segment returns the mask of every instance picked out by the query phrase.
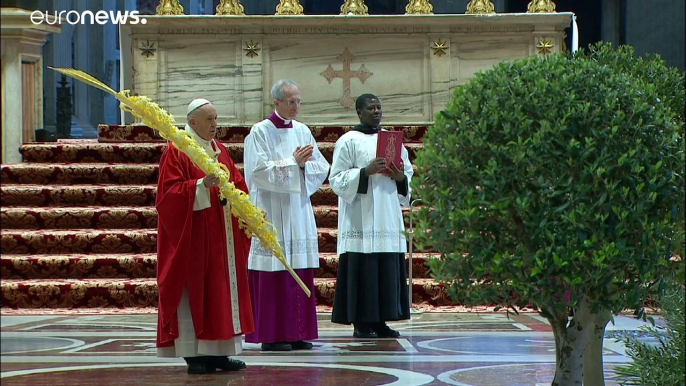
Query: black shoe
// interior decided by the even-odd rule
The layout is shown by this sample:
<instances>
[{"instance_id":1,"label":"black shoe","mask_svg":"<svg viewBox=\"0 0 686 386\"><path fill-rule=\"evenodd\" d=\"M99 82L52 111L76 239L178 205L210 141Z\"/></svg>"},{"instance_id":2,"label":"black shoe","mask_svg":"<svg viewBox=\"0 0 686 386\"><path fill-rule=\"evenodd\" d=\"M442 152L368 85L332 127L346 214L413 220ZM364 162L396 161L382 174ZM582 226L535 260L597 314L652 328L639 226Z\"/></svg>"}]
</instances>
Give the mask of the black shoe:
<instances>
[{"instance_id":1,"label":"black shoe","mask_svg":"<svg viewBox=\"0 0 686 386\"><path fill-rule=\"evenodd\" d=\"M385 322L381 322L383 323L380 323L375 326L374 330L379 338L397 338L401 335L398 331L391 329Z\"/></svg>"},{"instance_id":2,"label":"black shoe","mask_svg":"<svg viewBox=\"0 0 686 386\"><path fill-rule=\"evenodd\" d=\"M216 368L225 371L236 371L241 370L246 368L246 363L240 360L234 359L224 356L213 356L211 360L211 364Z\"/></svg>"},{"instance_id":3,"label":"black shoe","mask_svg":"<svg viewBox=\"0 0 686 386\"><path fill-rule=\"evenodd\" d=\"M387 326L386 326L376 330L376 335L380 338L397 338L401 335L400 334L399 332Z\"/></svg>"},{"instance_id":4,"label":"black shoe","mask_svg":"<svg viewBox=\"0 0 686 386\"><path fill-rule=\"evenodd\" d=\"M354 330L353 337L357 338L361 338L368 339L378 338L377 334L371 327L370 323L358 323L354 325Z\"/></svg>"},{"instance_id":5,"label":"black shoe","mask_svg":"<svg viewBox=\"0 0 686 386\"><path fill-rule=\"evenodd\" d=\"M262 351L289 351L293 350L292 344L288 343L279 342L275 342L273 343L262 343L261 347Z\"/></svg>"},{"instance_id":6,"label":"black shoe","mask_svg":"<svg viewBox=\"0 0 686 386\"><path fill-rule=\"evenodd\" d=\"M309 342L303 341L297 341L295 342L290 342L290 344L293 350L309 350L313 348L313 344Z\"/></svg>"},{"instance_id":7,"label":"black shoe","mask_svg":"<svg viewBox=\"0 0 686 386\"><path fill-rule=\"evenodd\" d=\"M210 363L210 358L203 356L198 357L184 357L188 365L187 374L205 374L214 373L216 370L214 365Z\"/></svg>"}]
</instances>

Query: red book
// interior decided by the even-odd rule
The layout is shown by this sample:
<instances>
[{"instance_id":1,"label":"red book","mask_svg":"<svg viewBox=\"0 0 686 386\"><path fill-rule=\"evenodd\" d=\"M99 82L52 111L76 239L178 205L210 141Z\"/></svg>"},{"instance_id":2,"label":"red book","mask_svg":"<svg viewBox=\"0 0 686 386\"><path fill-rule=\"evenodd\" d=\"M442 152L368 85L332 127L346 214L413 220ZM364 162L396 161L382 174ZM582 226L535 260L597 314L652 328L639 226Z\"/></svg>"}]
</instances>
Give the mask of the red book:
<instances>
[{"instance_id":1,"label":"red book","mask_svg":"<svg viewBox=\"0 0 686 386\"><path fill-rule=\"evenodd\" d=\"M378 131L377 148L376 156L385 158L386 160L387 168L390 168L392 162L397 168L402 170L402 162L401 155L403 135L403 131ZM379 173L388 173L388 169L384 169Z\"/></svg>"}]
</instances>

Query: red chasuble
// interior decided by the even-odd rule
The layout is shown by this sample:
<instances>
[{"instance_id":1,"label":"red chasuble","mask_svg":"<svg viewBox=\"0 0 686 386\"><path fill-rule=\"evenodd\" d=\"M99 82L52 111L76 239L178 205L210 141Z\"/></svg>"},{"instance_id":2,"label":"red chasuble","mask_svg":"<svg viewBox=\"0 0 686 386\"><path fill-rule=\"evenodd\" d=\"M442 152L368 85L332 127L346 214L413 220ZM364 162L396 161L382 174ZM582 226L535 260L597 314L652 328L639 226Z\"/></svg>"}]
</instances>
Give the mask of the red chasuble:
<instances>
[{"instance_id":1,"label":"red chasuble","mask_svg":"<svg viewBox=\"0 0 686 386\"><path fill-rule=\"evenodd\" d=\"M231 216L234 246L237 277L229 278L226 229L224 219L224 208L220 202L218 186L210 189L211 208L193 211L197 180L206 176L190 160L170 143L161 158L156 203L158 214L157 277L159 292L157 347L169 347L174 345L174 340L179 336L177 311L185 286L188 291L191 314L197 339L206 340L225 340L240 335L252 332L254 328L247 276L247 260L251 242L239 226L236 218ZM242 176L223 145L219 145L221 151L218 160L227 166L231 174L230 180L239 189L247 193L248 189ZM231 298L231 282L235 282L238 293L240 332L234 333Z\"/></svg>"}]
</instances>

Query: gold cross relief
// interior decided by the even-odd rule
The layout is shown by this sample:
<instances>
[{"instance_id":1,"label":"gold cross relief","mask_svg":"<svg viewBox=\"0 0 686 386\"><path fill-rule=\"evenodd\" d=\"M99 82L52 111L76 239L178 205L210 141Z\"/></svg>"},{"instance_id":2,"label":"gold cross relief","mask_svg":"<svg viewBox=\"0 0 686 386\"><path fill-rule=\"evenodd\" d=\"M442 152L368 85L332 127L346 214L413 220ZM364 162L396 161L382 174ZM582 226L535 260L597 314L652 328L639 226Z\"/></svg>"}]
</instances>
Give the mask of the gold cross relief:
<instances>
[{"instance_id":1,"label":"gold cross relief","mask_svg":"<svg viewBox=\"0 0 686 386\"><path fill-rule=\"evenodd\" d=\"M356 58L346 47L341 55L337 58L343 62L343 70L334 70L330 64L327 69L320 74L326 78L329 84L336 78L343 78L344 95L339 99L339 103L347 110L354 104L355 100L351 95L351 78L358 78L363 85L366 80L374 74L368 71L364 64L361 65L359 69L355 71L351 71L351 62Z\"/></svg>"}]
</instances>

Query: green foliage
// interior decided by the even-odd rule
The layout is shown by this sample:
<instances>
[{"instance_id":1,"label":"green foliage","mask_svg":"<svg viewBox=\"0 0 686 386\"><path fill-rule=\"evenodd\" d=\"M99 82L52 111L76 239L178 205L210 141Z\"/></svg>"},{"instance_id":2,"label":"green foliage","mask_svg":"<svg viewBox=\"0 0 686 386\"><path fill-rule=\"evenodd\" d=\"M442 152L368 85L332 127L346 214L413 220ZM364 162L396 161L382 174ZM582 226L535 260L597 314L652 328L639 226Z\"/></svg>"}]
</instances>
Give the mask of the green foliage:
<instances>
[{"instance_id":1,"label":"green foliage","mask_svg":"<svg viewBox=\"0 0 686 386\"><path fill-rule=\"evenodd\" d=\"M573 54L575 58L589 60L613 69L617 72L631 75L656 86L655 92L664 103L671 108L676 117L682 124L682 130L686 105L686 94L684 88L684 76L676 67L668 67L663 59L657 54L647 54L645 58L637 56L632 46L624 45L614 49L610 43L600 42L590 46L588 50L580 50Z\"/></svg>"},{"instance_id":2,"label":"green foliage","mask_svg":"<svg viewBox=\"0 0 686 386\"><path fill-rule=\"evenodd\" d=\"M686 118L686 104L685 75L676 68L667 66L665 61L658 54L647 54L644 58L637 56L633 47L626 45L614 49L610 43L600 42L590 46L588 50L580 50L573 54L575 58L589 60L613 69L618 72L630 75L655 86L655 92L663 103L670 107L680 127L682 138L684 133ZM683 237L676 245L676 253L683 257L685 244ZM677 224L680 231L679 236L684 237L684 222Z\"/></svg>"},{"instance_id":3,"label":"green foliage","mask_svg":"<svg viewBox=\"0 0 686 386\"><path fill-rule=\"evenodd\" d=\"M630 363L615 368L621 385L680 386L686 384L686 378L684 370L686 363L684 353L684 341L686 337L685 326L685 314L686 300L684 296L684 287L683 283L672 282L669 289L659 302L663 311L662 315L665 319L666 327L656 327L652 326L640 328L644 333L658 341L656 345L643 342L634 337L627 337L622 340L626 347L628 355L634 360Z\"/></svg>"},{"instance_id":4,"label":"green foliage","mask_svg":"<svg viewBox=\"0 0 686 386\"><path fill-rule=\"evenodd\" d=\"M670 258L683 240L683 229L676 226L684 221L684 169L683 122L664 100L666 95L662 86L582 56L575 58L552 55L496 65L493 69L476 75L467 85L455 89L453 98L424 139L424 148L416 158L419 178L412 181L414 193L427 205L415 213L416 239L419 246L437 251L442 255L429 266L434 277L449 284L449 292L453 298L466 304L495 304L515 308L531 304L543 312L559 312L585 295L594 305L616 312L626 307L640 308L645 297L663 290L662 278L672 269ZM648 68L661 67L653 61ZM683 101L683 76L680 95Z\"/></svg>"}]
</instances>

